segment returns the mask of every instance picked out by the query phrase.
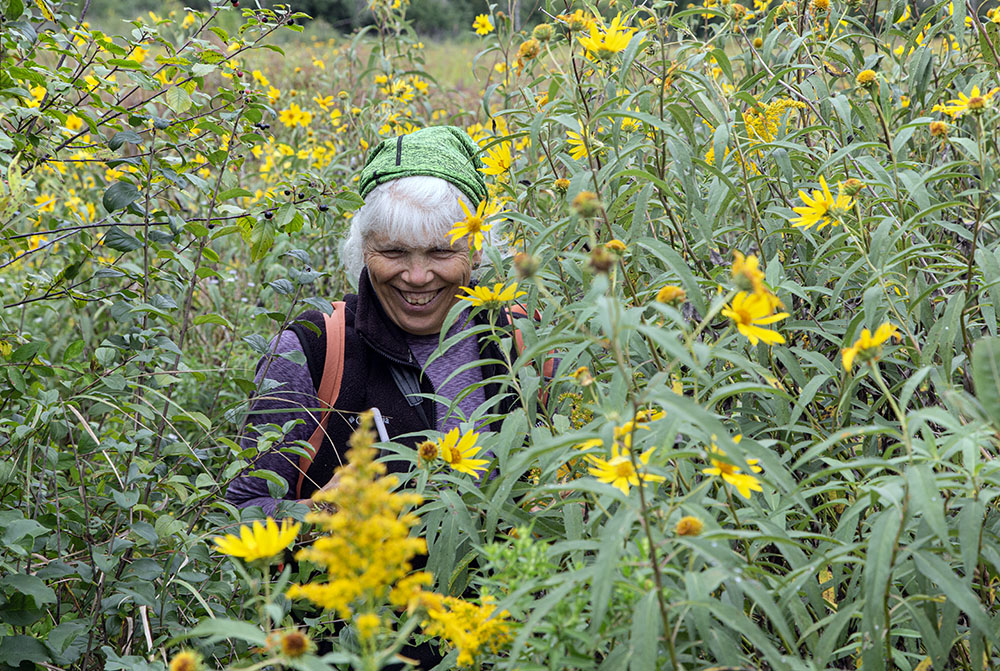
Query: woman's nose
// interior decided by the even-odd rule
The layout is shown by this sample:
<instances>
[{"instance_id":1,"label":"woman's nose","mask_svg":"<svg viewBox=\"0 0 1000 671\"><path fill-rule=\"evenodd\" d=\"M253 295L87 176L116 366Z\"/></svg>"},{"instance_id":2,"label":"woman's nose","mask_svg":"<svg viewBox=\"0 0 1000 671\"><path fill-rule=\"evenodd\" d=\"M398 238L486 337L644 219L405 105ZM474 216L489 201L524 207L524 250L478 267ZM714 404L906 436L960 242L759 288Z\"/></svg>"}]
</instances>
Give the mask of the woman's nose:
<instances>
[{"instance_id":1,"label":"woman's nose","mask_svg":"<svg viewBox=\"0 0 1000 671\"><path fill-rule=\"evenodd\" d=\"M405 272L404 281L414 286L419 286L427 283L431 278L431 270L426 258L415 255L411 259Z\"/></svg>"}]
</instances>

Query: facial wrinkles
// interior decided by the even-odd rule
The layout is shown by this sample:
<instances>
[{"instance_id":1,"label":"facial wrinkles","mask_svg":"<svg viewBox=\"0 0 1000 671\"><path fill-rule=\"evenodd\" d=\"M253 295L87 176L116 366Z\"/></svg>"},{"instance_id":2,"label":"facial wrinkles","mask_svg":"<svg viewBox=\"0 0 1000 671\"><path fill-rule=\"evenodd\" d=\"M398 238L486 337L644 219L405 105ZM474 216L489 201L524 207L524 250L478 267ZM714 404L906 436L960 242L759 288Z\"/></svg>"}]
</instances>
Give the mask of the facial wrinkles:
<instances>
[{"instance_id":1,"label":"facial wrinkles","mask_svg":"<svg viewBox=\"0 0 1000 671\"><path fill-rule=\"evenodd\" d=\"M391 319L405 331L418 335L437 333L448 311L455 302L460 286L470 283L471 265L467 249L451 247L444 240L438 247L413 247L375 236L366 246L365 259L373 286L382 305Z\"/></svg>"}]
</instances>

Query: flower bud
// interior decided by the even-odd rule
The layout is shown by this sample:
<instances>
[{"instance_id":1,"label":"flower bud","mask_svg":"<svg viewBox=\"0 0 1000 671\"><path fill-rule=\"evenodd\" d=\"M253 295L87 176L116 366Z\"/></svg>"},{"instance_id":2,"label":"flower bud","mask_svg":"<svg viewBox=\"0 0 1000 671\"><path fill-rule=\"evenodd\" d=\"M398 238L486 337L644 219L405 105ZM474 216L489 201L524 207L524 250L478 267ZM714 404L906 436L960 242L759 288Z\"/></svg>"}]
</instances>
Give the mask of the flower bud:
<instances>
[{"instance_id":1,"label":"flower bud","mask_svg":"<svg viewBox=\"0 0 1000 671\"><path fill-rule=\"evenodd\" d=\"M538 259L532 255L522 252L518 252L513 259L513 264L515 271L520 279L525 279L534 276L538 270L540 265Z\"/></svg>"},{"instance_id":2,"label":"flower bud","mask_svg":"<svg viewBox=\"0 0 1000 671\"><path fill-rule=\"evenodd\" d=\"M594 216L599 212L602 206L601 202L596 193L589 191L581 191L573 200L571 204L574 211L580 216L587 218Z\"/></svg>"},{"instance_id":3,"label":"flower bud","mask_svg":"<svg viewBox=\"0 0 1000 671\"><path fill-rule=\"evenodd\" d=\"M532 37L539 42L547 42L553 37L553 29L551 25L547 23L540 23L533 28Z\"/></svg>"},{"instance_id":4,"label":"flower bud","mask_svg":"<svg viewBox=\"0 0 1000 671\"><path fill-rule=\"evenodd\" d=\"M616 256L603 245L598 245L591 253L588 264L593 271L599 273L607 273L616 262Z\"/></svg>"}]
</instances>

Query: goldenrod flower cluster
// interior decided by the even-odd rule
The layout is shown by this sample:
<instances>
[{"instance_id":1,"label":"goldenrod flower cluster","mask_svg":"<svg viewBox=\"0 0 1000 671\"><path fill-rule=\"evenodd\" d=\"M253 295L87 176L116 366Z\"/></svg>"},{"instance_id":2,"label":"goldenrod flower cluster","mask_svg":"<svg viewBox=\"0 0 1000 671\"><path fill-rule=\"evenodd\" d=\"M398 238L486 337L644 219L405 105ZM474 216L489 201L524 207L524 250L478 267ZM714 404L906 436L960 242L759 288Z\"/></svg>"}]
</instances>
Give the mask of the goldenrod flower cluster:
<instances>
[{"instance_id":1,"label":"goldenrod flower cluster","mask_svg":"<svg viewBox=\"0 0 1000 671\"><path fill-rule=\"evenodd\" d=\"M390 621L376 612L389 605L413 614L422 611L424 632L442 638L459 650L459 666L472 666L481 651L488 649L495 653L510 637L507 611L497 612L492 599L485 595L479 605L426 590L433 580L431 574L423 571L412 572L411 558L427 552L425 539L410 537L410 530L419 523L419 518L405 509L422 501L419 494L393 491L399 482L394 476L385 476L385 465L375 462L374 436L371 413L365 413L350 441L349 465L338 470L339 476L337 487L315 493L312 500L334 510L310 513L305 519L320 526L325 533L308 548L301 550L295 557L320 565L327 570L326 581L292 585L287 594L291 598L304 598L326 609L334 610L342 619L351 619L366 647ZM447 439L437 444L427 442L420 447L421 458L432 458L430 447L446 452L458 448ZM449 436L455 444L459 432L456 428ZM477 434L472 433L470 442L474 443Z\"/></svg>"},{"instance_id":2,"label":"goldenrod flower cluster","mask_svg":"<svg viewBox=\"0 0 1000 671\"><path fill-rule=\"evenodd\" d=\"M332 506L334 512L312 512L306 520L320 526L325 533L309 547L300 551L296 558L314 563L327 569L327 582L293 585L287 594L292 598L305 598L321 607L335 610L341 618L350 619L359 607L367 611L375 604L385 603L395 585L410 574L412 557L427 551L424 539L409 537L410 529L420 522L418 517L403 510L422 501L418 494L393 491L399 481L393 476L384 476L385 465L375 462L374 436L371 430L371 417L366 417L352 438L348 456L350 467L339 469L340 477L337 487L314 494L314 501Z\"/></svg>"},{"instance_id":3,"label":"goldenrod flower cluster","mask_svg":"<svg viewBox=\"0 0 1000 671\"><path fill-rule=\"evenodd\" d=\"M425 593L422 599L422 605L426 608L428 617L423 626L426 633L444 638L460 652L456 663L463 668L473 666L479 654L487 648L496 655L501 646L511 639L510 630L507 620L510 614L506 610L497 612L494 600L490 595L484 595L481 599L481 604L477 605L455 597L446 597L436 594Z\"/></svg>"}]
</instances>

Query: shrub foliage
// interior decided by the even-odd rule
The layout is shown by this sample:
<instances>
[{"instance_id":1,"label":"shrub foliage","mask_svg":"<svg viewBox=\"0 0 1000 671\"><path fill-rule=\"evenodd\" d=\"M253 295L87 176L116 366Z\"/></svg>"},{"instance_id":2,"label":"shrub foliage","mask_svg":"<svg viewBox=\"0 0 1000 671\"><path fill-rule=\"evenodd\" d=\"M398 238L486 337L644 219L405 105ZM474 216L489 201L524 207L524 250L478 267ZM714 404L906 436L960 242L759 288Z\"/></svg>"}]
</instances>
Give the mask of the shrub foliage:
<instances>
[{"instance_id":1,"label":"shrub foliage","mask_svg":"<svg viewBox=\"0 0 1000 671\"><path fill-rule=\"evenodd\" d=\"M372 0L374 24L348 37L307 39L290 8L257 9L226 1L203 11L149 12L109 35L47 0L0 0L0 577L0 668L148 669L213 667L379 668L408 642L442 643L447 665L505 668L984 669L999 665L1000 510L1000 342L997 313L1000 297L1000 146L1000 12L971 2L722 1L617 3L611 12L549 3L534 30L517 32L501 7L475 19L477 92L453 90L437 78L399 0ZM461 437L432 435L420 449L395 523L427 547L426 575L371 591L337 615L286 597L290 584L319 584L308 553L244 565L208 542L254 520L260 510L236 510L220 497L250 457L278 443L287 427L263 427L256 447L240 447L247 397L256 392L254 364L272 337L309 306L324 308L351 285L337 261L337 244L360 200L351 188L367 152L378 140L437 123L460 124L484 147L494 237L472 305L493 313L516 296L537 319L517 319L527 347L506 361L505 391L521 401L498 433L471 434L474 416ZM289 526L257 525L264 547L284 547ZM451 466L478 455L490 477ZM539 374L544 358L560 360L553 380ZM281 511L301 520L306 509L289 502ZM510 333L489 329L509 352ZM377 496L353 479L360 500Z\"/></svg>"}]
</instances>

